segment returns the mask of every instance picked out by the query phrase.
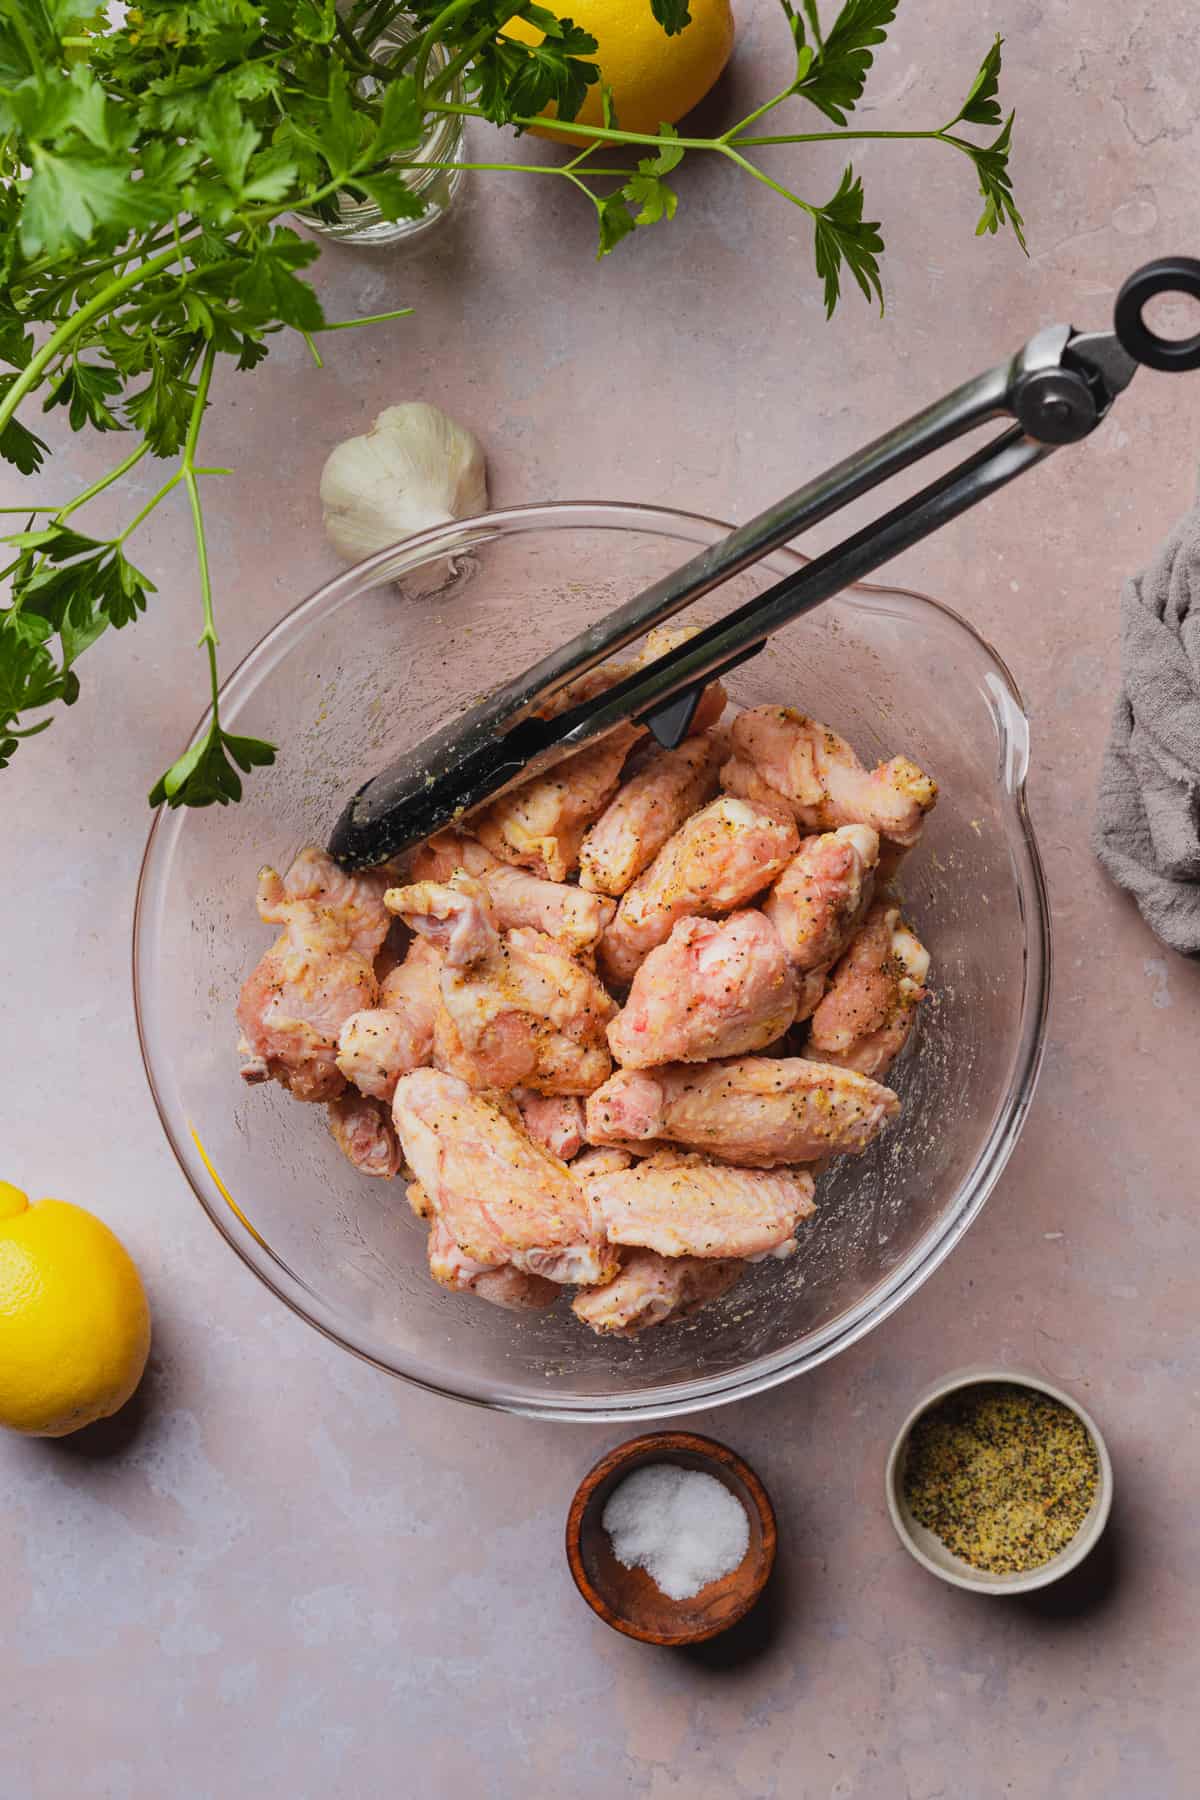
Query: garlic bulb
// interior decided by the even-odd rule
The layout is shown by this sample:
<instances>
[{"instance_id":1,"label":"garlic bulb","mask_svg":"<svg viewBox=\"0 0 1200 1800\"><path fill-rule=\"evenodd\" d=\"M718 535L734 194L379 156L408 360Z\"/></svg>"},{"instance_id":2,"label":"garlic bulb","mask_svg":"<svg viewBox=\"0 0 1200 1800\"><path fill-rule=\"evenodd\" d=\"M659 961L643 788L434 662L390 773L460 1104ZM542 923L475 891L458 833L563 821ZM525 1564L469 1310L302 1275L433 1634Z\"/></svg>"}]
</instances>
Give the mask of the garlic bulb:
<instances>
[{"instance_id":1,"label":"garlic bulb","mask_svg":"<svg viewBox=\"0 0 1200 1800\"><path fill-rule=\"evenodd\" d=\"M329 539L341 554L353 562L432 526L487 510L487 493L484 455L475 437L433 405L411 402L388 407L380 413L367 433L339 444L325 461L320 486L324 525Z\"/></svg>"}]
</instances>

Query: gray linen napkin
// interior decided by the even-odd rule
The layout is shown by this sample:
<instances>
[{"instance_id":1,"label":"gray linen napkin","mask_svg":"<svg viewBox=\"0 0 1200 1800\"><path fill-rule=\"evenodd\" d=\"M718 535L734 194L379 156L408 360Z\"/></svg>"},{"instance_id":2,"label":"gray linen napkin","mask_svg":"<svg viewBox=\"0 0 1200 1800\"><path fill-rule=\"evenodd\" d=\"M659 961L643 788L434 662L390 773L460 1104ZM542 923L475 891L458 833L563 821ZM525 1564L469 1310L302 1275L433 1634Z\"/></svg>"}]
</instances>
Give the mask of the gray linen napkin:
<instances>
[{"instance_id":1,"label":"gray linen napkin","mask_svg":"<svg viewBox=\"0 0 1200 1800\"><path fill-rule=\"evenodd\" d=\"M1120 604L1122 691L1117 702L1102 767L1093 844L1097 856L1114 881L1132 893L1149 927L1169 946L1185 954L1200 954L1200 504L1177 526L1148 570L1124 583Z\"/></svg>"}]
</instances>

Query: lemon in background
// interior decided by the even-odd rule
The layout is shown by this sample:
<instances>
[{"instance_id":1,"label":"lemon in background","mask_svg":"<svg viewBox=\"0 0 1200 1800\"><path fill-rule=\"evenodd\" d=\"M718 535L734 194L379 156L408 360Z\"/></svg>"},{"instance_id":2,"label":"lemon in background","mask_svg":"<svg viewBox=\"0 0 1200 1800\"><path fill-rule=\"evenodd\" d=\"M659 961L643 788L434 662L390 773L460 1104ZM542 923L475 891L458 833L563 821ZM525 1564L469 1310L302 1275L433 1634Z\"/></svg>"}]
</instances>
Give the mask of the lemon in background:
<instances>
[{"instance_id":1,"label":"lemon in background","mask_svg":"<svg viewBox=\"0 0 1200 1800\"><path fill-rule=\"evenodd\" d=\"M554 0L553 10L596 38L598 49L594 59L611 90L619 129L654 134L661 123L675 124L701 100L718 79L733 49L734 25L729 0L690 0L691 21L681 33L668 37L653 16L649 0ZM599 126L603 123L600 84L591 85L574 124ZM533 44L541 43L544 34L519 17L506 22L503 34ZM533 127L537 134L579 147L586 140L548 127Z\"/></svg>"},{"instance_id":2,"label":"lemon in background","mask_svg":"<svg viewBox=\"0 0 1200 1800\"><path fill-rule=\"evenodd\" d=\"M31 1205L21 1189L0 1180L0 1425L31 1435L59 1437L115 1413L132 1395L144 1370L150 1343L150 1309L137 1269L118 1239L98 1218L80 1207L50 1198Z\"/></svg>"}]
</instances>

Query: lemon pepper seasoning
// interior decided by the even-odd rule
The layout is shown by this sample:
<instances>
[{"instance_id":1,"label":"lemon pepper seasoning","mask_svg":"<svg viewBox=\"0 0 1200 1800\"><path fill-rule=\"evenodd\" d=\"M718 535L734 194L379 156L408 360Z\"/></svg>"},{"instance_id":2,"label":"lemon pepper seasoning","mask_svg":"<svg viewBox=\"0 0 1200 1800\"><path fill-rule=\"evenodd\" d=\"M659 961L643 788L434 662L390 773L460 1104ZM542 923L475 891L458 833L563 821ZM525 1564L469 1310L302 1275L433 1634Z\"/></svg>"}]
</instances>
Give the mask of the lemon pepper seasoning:
<instances>
[{"instance_id":1,"label":"lemon pepper seasoning","mask_svg":"<svg viewBox=\"0 0 1200 1800\"><path fill-rule=\"evenodd\" d=\"M1041 1566L1066 1547L1081 1526L1094 1500L1098 1481L1098 1457L1090 1435L1076 1413L1047 1394L1006 1384L986 1383L950 1394L917 1419L909 1440L903 1487L913 1518L937 1535L950 1551L975 1568L994 1573L1022 1573Z\"/></svg>"}]
</instances>

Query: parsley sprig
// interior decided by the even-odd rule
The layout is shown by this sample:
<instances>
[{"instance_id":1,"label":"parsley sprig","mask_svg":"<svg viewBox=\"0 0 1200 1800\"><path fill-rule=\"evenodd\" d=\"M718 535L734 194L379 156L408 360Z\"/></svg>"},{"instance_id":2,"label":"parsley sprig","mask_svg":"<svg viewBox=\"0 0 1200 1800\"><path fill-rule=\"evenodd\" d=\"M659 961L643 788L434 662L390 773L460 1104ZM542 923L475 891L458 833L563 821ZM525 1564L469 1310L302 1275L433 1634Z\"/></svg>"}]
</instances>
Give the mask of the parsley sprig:
<instances>
[{"instance_id":1,"label":"parsley sprig","mask_svg":"<svg viewBox=\"0 0 1200 1800\"><path fill-rule=\"evenodd\" d=\"M199 736L151 788L152 804L201 806L238 800L244 775L275 758L271 744L227 732L220 721L218 641L201 487L224 471L202 463L199 440L218 358L252 371L284 329L302 334L319 366L318 336L326 330L381 324L409 310L330 322L306 273L319 252L282 221L297 210L333 219L342 197L373 201L387 220L421 213L411 182L431 123L450 113L524 132L548 106L579 148L561 163L463 161L451 166L512 171L568 182L595 208L601 256L638 230L674 218L680 202L674 176L689 155L717 155L809 215L827 312L834 311L847 272L868 299L882 303L880 226L865 217L862 180L848 164L832 198L820 202L793 192L755 160L759 148L827 140L898 139L942 142L972 162L983 200L979 233L1009 228L1024 242L1008 168L1013 120L998 105L1002 41L995 39L954 119L930 130L860 129L851 120L899 0L846 0L824 31L815 0L781 0L792 43L787 86L717 138L624 131L605 92L600 126L578 124L576 115L599 78L594 38L531 0L140 0L118 23L88 0L0 0L0 455L28 477L40 473L49 451L34 425L34 407L101 435L134 434L134 447L80 494L60 505L31 504L7 537L9 600L0 609L0 767L79 695L78 659L103 633L133 624L155 593L127 546L148 517L173 496L186 499L195 540L210 712ZM166 460L170 473L112 537L83 531L75 515L149 457ZM786 103L816 108L829 128L763 135L762 120ZM664 33L675 35L689 24L688 0L646 0ZM532 45L505 31L517 16L543 33ZM410 39L382 50L383 34L403 21ZM996 132L987 143L963 135L967 126Z\"/></svg>"}]
</instances>

